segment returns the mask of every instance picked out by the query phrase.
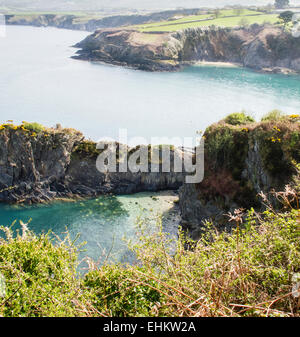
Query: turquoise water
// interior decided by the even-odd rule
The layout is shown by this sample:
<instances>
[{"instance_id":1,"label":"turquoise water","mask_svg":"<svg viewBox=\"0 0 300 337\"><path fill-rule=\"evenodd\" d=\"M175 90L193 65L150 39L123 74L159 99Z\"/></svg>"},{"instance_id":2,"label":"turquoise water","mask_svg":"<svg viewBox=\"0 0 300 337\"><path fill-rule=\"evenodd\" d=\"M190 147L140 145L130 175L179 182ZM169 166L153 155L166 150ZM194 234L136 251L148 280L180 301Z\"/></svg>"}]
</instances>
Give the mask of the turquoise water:
<instances>
[{"instance_id":1,"label":"turquoise water","mask_svg":"<svg viewBox=\"0 0 300 337\"><path fill-rule=\"evenodd\" d=\"M82 252L78 255L80 260L88 256L101 263L106 259L126 262L130 262L132 257L127 248L126 239L131 239L135 237L137 217L142 217L149 226L153 226L158 216L164 213L164 230L175 235L178 227L178 213L173 215L166 215L173 206L172 202L176 197L173 192L164 192L159 194L153 193L140 193L129 196L103 196L96 199L76 201L77 202L61 202L57 201L46 205L25 206L15 205L15 206L0 204L0 225L8 227L15 222L12 228L15 232L21 229L20 220L28 224L29 229L37 234L44 233L51 231L61 239L65 237L67 231L73 241L79 233L77 244L86 242ZM152 197L156 195L158 199Z\"/></svg>"},{"instance_id":2,"label":"turquoise water","mask_svg":"<svg viewBox=\"0 0 300 337\"><path fill-rule=\"evenodd\" d=\"M280 109L288 113L300 112L300 76L266 75L239 68L201 66L189 67L178 73L151 73L70 59L76 50L70 46L83 39L88 34L84 32L63 30L53 28L19 27L8 26L6 38L0 38L0 120L35 121L51 126L60 123L64 126L77 128L87 136L96 140L105 136L118 138L119 128L127 128L129 137L144 136L150 143L151 137L190 137L195 135L197 130L204 130L208 125L221 119L227 114L244 109L258 118L272 109Z\"/></svg>"}]
</instances>

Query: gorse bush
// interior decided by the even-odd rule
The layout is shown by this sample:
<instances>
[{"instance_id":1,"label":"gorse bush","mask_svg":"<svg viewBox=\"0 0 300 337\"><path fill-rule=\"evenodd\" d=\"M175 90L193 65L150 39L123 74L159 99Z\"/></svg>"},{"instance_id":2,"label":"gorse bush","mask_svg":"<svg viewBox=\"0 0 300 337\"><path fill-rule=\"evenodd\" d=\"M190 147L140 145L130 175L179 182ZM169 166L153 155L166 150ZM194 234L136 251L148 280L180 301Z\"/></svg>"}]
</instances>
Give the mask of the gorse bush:
<instances>
[{"instance_id":1,"label":"gorse bush","mask_svg":"<svg viewBox=\"0 0 300 337\"><path fill-rule=\"evenodd\" d=\"M243 111L239 113L233 113L229 115L225 118L225 122L228 124L235 125L240 125L255 122L255 121L252 117L248 115Z\"/></svg>"},{"instance_id":2,"label":"gorse bush","mask_svg":"<svg viewBox=\"0 0 300 337\"><path fill-rule=\"evenodd\" d=\"M274 210L266 197L262 194L263 200L268 210L259 215L252 209L247 212L240 210L228 215L233 227L230 232L219 232L212 223L205 223L202 237L196 242L190 240L181 232L177 241L162 231L160 219L154 232L143 219L138 221L137 232L139 240L127 243L136 256L136 265L107 265L91 270L83 277L76 273L76 248L72 242L66 241L54 245L48 234L37 237L24 228L22 234L13 238L10 229L2 228L7 235L0 243L0 272L6 279L6 293L4 298L0 298L0 315L9 316L207 316L299 316L299 298L294 297L296 285L293 281L300 271L300 220L298 195L288 187L285 191L274 195L285 207L279 212Z\"/></svg>"},{"instance_id":3,"label":"gorse bush","mask_svg":"<svg viewBox=\"0 0 300 337\"><path fill-rule=\"evenodd\" d=\"M37 133L42 132L45 128L44 126L36 122L25 122L24 121L23 126L26 130L32 131Z\"/></svg>"}]
</instances>

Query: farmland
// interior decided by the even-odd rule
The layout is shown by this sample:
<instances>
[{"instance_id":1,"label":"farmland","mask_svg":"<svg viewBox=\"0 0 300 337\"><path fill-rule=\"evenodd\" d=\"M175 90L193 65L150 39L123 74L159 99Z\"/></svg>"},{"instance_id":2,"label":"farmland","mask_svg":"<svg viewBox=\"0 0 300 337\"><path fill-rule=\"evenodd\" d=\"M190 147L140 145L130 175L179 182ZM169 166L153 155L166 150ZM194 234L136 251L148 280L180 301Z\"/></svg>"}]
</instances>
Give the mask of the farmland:
<instances>
[{"instance_id":1,"label":"farmland","mask_svg":"<svg viewBox=\"0 0 300 337\"><path fill-rule=\"evenodd\" d=\"M229 27L250 25L255 23L259 24L268 23L275 24L278 20L278 14L265 14L267 13L246 9L232 9L228 10L214 11L197 15L187 16L176 18L176 17L172 20L158 22L146 24L127 27L131 29L135 29L142 32L172 32L190 28L214 26Z\"/></svg>"}]
</instances>

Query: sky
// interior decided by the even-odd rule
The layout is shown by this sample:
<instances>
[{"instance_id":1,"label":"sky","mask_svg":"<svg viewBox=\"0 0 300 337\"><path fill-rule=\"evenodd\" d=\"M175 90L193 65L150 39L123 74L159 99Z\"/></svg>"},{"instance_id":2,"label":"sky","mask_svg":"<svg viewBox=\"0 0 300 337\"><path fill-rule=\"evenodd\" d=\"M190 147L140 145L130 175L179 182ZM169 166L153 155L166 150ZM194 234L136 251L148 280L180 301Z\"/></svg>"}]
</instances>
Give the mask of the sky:
<instances>
[{"instance_id":1,"label":"sky","mask_svg":"<svg viewBox=\"0 0 300 337\"><path fill-rule=\"evenodd\" d=\"M13 7L23 9L35 9L44 10L51 9L62 10L60 9L69 10L86 10L90 9L92 10L104 8L118 8L122 7L126 8L145 9L164 9L180 7L192 8L209 7L222 7L226 5L235 5L239 4L246 5L265 5L270 3L274 3L275 0L0 0L0 7ZM300 0L290 0L291 4L300 6Z\"/></svg>"}]
</instances>

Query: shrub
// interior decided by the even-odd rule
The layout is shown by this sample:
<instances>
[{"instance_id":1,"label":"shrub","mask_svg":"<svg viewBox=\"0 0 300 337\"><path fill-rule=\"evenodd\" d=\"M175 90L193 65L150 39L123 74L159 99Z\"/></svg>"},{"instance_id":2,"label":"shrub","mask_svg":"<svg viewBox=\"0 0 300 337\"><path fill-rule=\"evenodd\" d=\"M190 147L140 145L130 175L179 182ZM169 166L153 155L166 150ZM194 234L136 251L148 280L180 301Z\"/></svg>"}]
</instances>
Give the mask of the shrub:
<instances>
[{"instance_id":1,"label":"shrub","mask_svg":"<svg viewBox=\"0 0 300 337\"><path fill-rule=\"evenodd\" d=\"M80 309L86 306L86 302L80 291L79 282L76 278L76 269L77 263L76 250L74 246L63 243L54 246L49 234L36 237L24 224L22 234L17 234L15 238L10 229L1 227L1 231L5 233L7 239L0 239L0 272L3 276L5 280L6 290L6 295L4 299L0 298L0 316L70 316L85 315Z\"/></svg>"},{"instance_id":2,"label":"shrub","mask_svg":"<svg viewBox=\"0 0 300 337\"><path fill-rule=\"evenodd\" d=\"M86 156L95 157L97 157L101 152L101 151L97 149L97 143L94 142L89 140L84 140L78 144L74 150L72 154L72 155L77 154L82 154Z\"/></svg>"},{"instance_id":3,"label":"shrub","mask_svg":"<svg viewBox=\"0 0 300 337\"><path fill-rule=\"evenodd\" d=\"M38 133L44 130L45 128L44 126L36 122L30 122L32 123L26 122L24 124L23 122L23 127L28 130Z\"/></svg>"},{"instance_id":4,"label":"shrub","mask_svg":"<svg viewBox=\"0 0 300 337\"><path fill-rule=\"evenodd\" d=\"M269 112L265 115L262 117L261 121L279 121L284 119L285 117L285 116L280 110L276 110L276 109Z\"/></svg>"},{"instance_id":5,"label":"shrub","mask_svg":"<svg viewBox=\"0 0 300 337\"><path fill-rule=\"evenodd\" d=\"M205 140L206 162L205 160L206 176L207 178L211 173L214 178L218 170L225 170L230 172L235 179L240 180L242 171L244 168L244 162L248 153L248 129L240 129L229 125L217 124L210 127L204 133Z\"/></svg>"},{"instance_id":6,"label":"shrub","mask_svg":"<svg viewBox=\"0 0 300 337\"><path fill-rule=\"evenodd\" d=\"M231 232L220 232L210 223L206 223L204 233L198 242L187 241L182 234L174 252L174 244L166 244L166 235L161 231L155 234L148 235L143 228L140 235L141 243L135 245L134 250L139 260L140 264L146 267L146 273L135 272L135 278L136 282L145 278L158 281L161 290L169 300L159 309L168 316L230 316L300 316L297 300L290 295L294 285L292 280L300 269L300 217L299 210L283 213L278 213L271 209L258 216L253 209L249 211L243 216L240 210L230 217L234 227ZM188 245L192 250L185 250Z\"/></svg>"},{"instance_id":7,"label":"shrub","mask_svg":"<svg viewBox=\"0 0 300 337\"><path fill-rule=\"evenodd\" d=\"M241 112L239 113L233 113L229 115L225 118L225 122L228 124L235 125L247 124L248 123L255 122L255 121L251 116L247 115L246 114L245 112Z\"/></svg>"},{"instance_id":8,"label":"shrub","mask_svg":"<svg viewBox=\"0 0 300 337\"><path fill-rule=\"evenodd\" d=\"M106 315L114 317L139 316L153 316L157 315L156 307L161 305L161 301L164 301L164 296L160 293L158 283L146 277L139 277L139 281L136 283L136 272L143 271L143 270L137 267L133 268L124 268L123 266L115 265L108 266L108 265L97 270L89 272L85 277L83 284L87 288L92 292L94 297L93 304L98 310Z\"/></svg>"}]
</instances>

